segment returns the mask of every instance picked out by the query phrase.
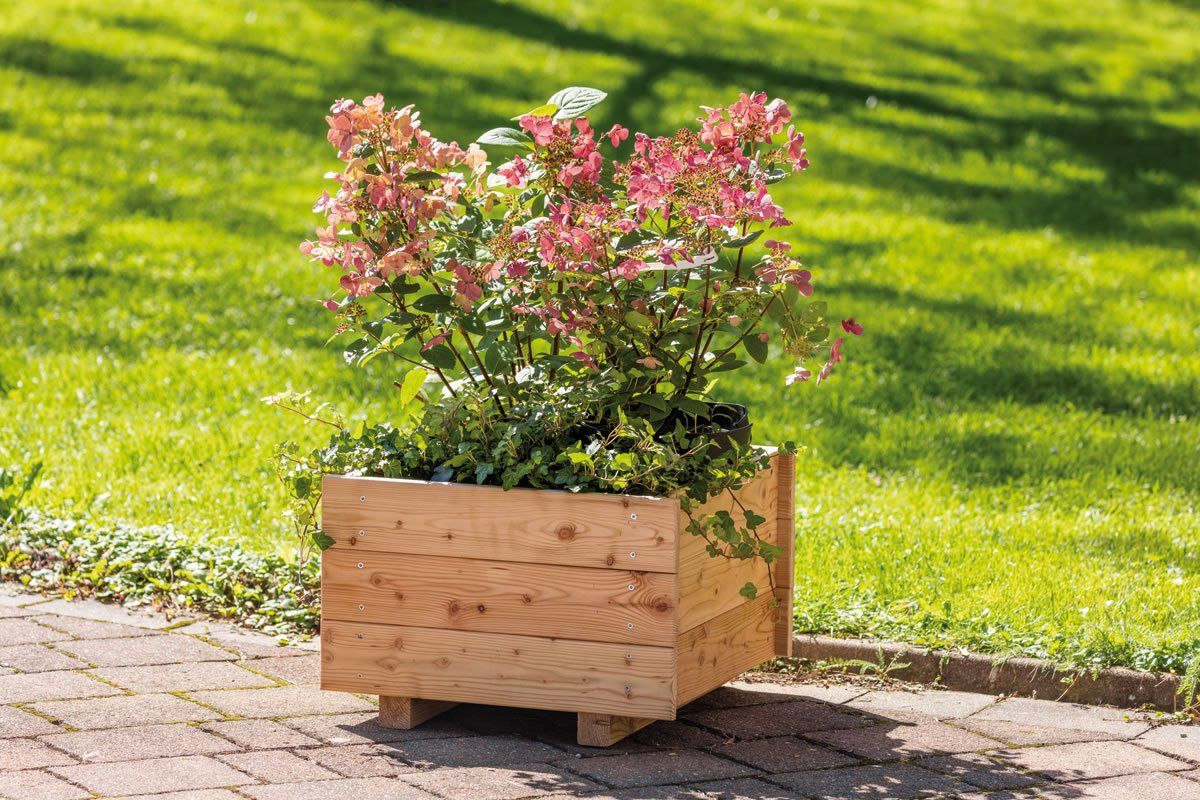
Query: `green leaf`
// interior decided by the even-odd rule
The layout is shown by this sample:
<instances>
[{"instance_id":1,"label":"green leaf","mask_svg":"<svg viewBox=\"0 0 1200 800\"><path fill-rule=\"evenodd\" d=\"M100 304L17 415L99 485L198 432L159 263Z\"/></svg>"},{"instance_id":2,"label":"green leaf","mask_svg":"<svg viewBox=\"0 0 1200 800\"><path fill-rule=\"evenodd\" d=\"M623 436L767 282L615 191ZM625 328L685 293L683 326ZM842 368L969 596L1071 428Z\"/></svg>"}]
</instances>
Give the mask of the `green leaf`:
<instances>
[{"instance_id":1,"label":"green leaf","mask_svg":"<svg viewBox=\"0 0 1200 800\"><path fill-rule=\"evenodd\" d=\"M635 310L631 310L625 313L625 321L633 328L644 327L648 327L652 325L655 320Z\"/></svg>"},{"instance_id":2,"label":"green leaf","mask_svg":"<svg viewBox=\"0 0 1200 800\"><path fill-rule=\"evenodd\" d=\"M726 241L722 246L728 249L740 249L745 247L757 240L763 233L762 229L750 233L744 236Z\"/></svg>"},{"instance_id":3,"label":"green leaf","mask_svg":"<svg viewBox=\"0 0 1200 800\"><path fill-rule=\"evenodd\" d=\"M555 119L573 119L584 115L587 111L601 102L607 97L607 93L597 89L585 87L568 87L556 93L548 100L548 104L556 105L558 109L555 115Z\"/></svg>"},{"instance_id":4,"label":"green leaf","mask_svg":"<svg viewBox=\"0 0 1200 800\"><path fill-rule=\"evenodd\" d=\"M553 103L547 103L522 114L512 117L511 121L517 121L526 116L532 116L536 117L543 116L553 116L558 110L558 106Z\"/></svg>"},{"instance_id":5,"label":"green leaf","mask_svg":"<svg viewBox=\"0 0 1200 800\"><path fill-rule=\"evenodd\" d=\"M779 168L775 168L764 171L763 176L765 184L773 184L782 181L788 176L788 172L786 170Z\"/></svg>"},{"instance_id":6,"label":"green leaf","mask_svg":"<svg viewBox=\"0 0 1200 800\"><path fill-rule=\"evenodd\" d=\"M650 242L656 241L660 238L657 234L651 231L639 228L635 228L617 239L614 250L618 253L626 252Z\"/></svg>"},{"instance_id":7,"label":"green leaf","mask_svg":"<svg viewBox=\"0 0 1200 800\"><path fill-rule=\"evenodd\" d=\"M768 348L767 343L762 341L757 335L752 334L743 338L743 344L747 352L756 362L761 364L766 361L768 353Z\"/></svg>"},{"instance_id":8,"label":"green leaf","mask_svg":"<svg viewBox=\"0 0 1200 800\"><path fill-rule=\"evenodd\" d=\"M453 308L453 302L449 296L437 294L430 294L418 298L411 303L411 307L419 311L429 313L433 313L449 311Z\"/></svg>"},{"instance_id":9,"label":"green leaf","mask_svg":"<svg viewBox=\"0 0 1200 800\"><path fill-rule=\"evenodd\" d=\"M450 348L444 345L438 345L422 353L424 360L433 365L442 369L451 369L455 367L457 363L453 353Z\"/></svg>"},{"instance_id":10,"label":"green leaf","mask_svg":"<svg viewBox=\"0 0 1200 800\"><path fill-rule=\"evenodd\" d=\"M322 552L337 544L335 540L320 530L314 530L311 536L313 542Z\"/></svg>"},{"instance_id":11,"label":"green leaf","mask_svg":"<svg viewBox=\"0 0 1200 800\"><path fill-rule=\"evenodd\" d=\"M417 183L425 183L439 180L443 177L440 173L426 170L420 170L407 173L404 178L404 180Z\"/></svg>"},{"instance_id":12,"label":"green leaf","mask_svg":"<svg viewBox=\"0 0 1200 800\"><path fill-rule=\"evenodd\" d=\"M484 133L476 140L476 144L485 145L525 147L533 140L527 132L518 129L506 127L492 129Z\"/></svg>"},{"instance_id":13,"label":"green leaf","mask_svg":"<svg viewBox=\"0 0 1200 800\"><path fill-rule=\"evenodd\" d=\"M739 595L751 600L756 599L758 591L754 583L748 581L739 591Z\"/></svg>"},{"instance_id":14,"label":"green leaf","mask_svg":"<svg viewBox=\"0 0 1200 800\"><path fill-rule=\"evenodd\" d=\"M401 382L400 389L400 400L401 406L407 406L416 396L420 390L429 372L422 367L414 367L408 371Z\"/></svg>"},{"instance_id":15,"label":"green leaf","mask_svg":"<svg viewBox=\"0 0 1200 800\"><path fill-rule=\"evenodd\" d=\"M477 484L483 484L489 475L491 475L494 470L493 465L488 463L482 463L476 466L475 475Z\"/></svg>"}]
</instances>

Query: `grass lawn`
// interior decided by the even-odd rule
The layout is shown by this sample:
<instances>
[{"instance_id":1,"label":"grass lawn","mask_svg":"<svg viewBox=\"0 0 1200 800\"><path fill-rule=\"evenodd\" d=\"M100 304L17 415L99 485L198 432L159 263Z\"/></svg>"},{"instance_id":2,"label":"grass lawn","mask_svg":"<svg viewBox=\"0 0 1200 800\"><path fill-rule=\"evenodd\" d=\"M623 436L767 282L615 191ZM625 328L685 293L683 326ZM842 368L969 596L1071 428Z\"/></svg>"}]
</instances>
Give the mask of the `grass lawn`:
<instances>
[{"instance_id":1,"label":"grass lawn","mask_svg":"<svg viewBox=\"0 0 1200 800\"><path fill-rule=\"evenodd\" d=\"M308 210L334 157L324 140L323 112L333 98L383 92L393 103L417 102L430 129L465 142L572 83L610 91L596 118L659 133L693 122L698 107L755 87L789 99L807 136L814 167L780 194L797 225L787 231L832 309L867 325L831 383L783 390L783 361L725 380L720 394L752 405L760 441L795 440L808 447L799 476L798 618L805 629L864 633L993 652L1044 655L1072 663L1179 669L1200 654L1200 43L1200 10L1188 3L1018 0L1007 4L865 0L760 3L693 0L340 2L44 0L5 4L0 19L0 464L44 460L47 473L32 502L55 513L175 525L197 537L232 537L268 549L286 542L268 457L275 440L318 435L257 402L272 391L306 388L356 414L370 409L372 383L323 346L332 322L319 304L333 276L305 263L295 246L317 220Z\"/></svg>"}]
</instances>

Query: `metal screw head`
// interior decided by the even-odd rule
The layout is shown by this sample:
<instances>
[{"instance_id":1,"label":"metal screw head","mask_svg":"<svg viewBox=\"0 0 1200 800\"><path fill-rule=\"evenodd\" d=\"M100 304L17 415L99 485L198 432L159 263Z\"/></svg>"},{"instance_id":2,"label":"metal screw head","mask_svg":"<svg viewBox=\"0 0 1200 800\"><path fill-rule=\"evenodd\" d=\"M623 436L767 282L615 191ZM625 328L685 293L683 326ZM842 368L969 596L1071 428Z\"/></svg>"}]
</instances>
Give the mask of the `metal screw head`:
<instances>
[{"instance_id":1,"label":"metal screw head","mask_svg":"<svg viewBox=\"0 0 1200 800\"><path fill-rule=\"evenodd\" d=\"M637 520L637 514L635 513L631 513L630 518L632 520Z\"/></svg>"},{"instance_id":2,"label":"metal screw head","mask_svg":"<svg viewBox=\"0 0 1200 800\"><path fill-rule=\"evenodd\" d=\"M628 623L627 624L626 628L632 630L634 626L632 622Z\"/></svg>"},{"instance_id":3,"label":"metal screw head","mask_svg":"<svg viewBox=\"0 0 1200 800\"><path fill-rule=\"evenodd\" d=\"M365 604L359 604L358 607L359 610L365 610Z\"/></svg>"},{"instance_id":4,"label":"metal screw head","mask_svg":"<svg viewBox=\"0 0 1200 800\"><path fill-rule=\"evenodd\" d=\"M357 564L357 568L359 569L363 569L364 567L364 563L362 562L358 562Z\"/></svg>"},{"instance_id":5,"label":"metal screw head","mask_svg":"<svg viewBox=\"0 0 1200 800\"><path fill-rule=\"evenodd\" d=\"M634 591L635 589L635 585L631 583L631 584L628 585L628 590L630 591Z\"/></svg>"},{"instance_id":6,"label":"metal screw head","mask_svg":"<svg viewBox=\"0 0 1200 800\"><path fill-rule=\"evenodd\" d=\"M366 535L366 531L361 529L358 532L358 536L362 537Z\"/></svg>"},{"instance_id":7,"label":"metal screw head","mask_svg":"<svg viewBox=\"0 0 1200 800\"><path fill-rule=\"evenodd\" d=\"M366 500L365 494L364 496L360 496L360 502L365 502Z\"/></svg>"},{"instance_id":8,"label":"metal screw head","mask_svg":"<svg viewBox=\"0 0 1200 800\"><path fill-rule=\"evenodd\" d=\"M360 633L358 633L357 635L356 633L356 638L361 640L364 639L364 634Z\"/></svg>"},{"instance_id":9,"label":"metal screw head","mask_svg":"<svg viewBox=\"0 0 1200 800\"><path fill-rule=\"evenodd\" d=\"M630 551L629 556L631 558L636 558L637 556L637 552L635 551Z\"/></svg>"},{"instance_id":10,"label":"metal screw head","mask_svg":"<svg viewBox=\"0 0 1200 800\"><path fill-rule=\"evenodd\" d=\"M363 674L362 673L358 673L356 677L360 679L363 678Z\"/></svg>"}]
</instances>

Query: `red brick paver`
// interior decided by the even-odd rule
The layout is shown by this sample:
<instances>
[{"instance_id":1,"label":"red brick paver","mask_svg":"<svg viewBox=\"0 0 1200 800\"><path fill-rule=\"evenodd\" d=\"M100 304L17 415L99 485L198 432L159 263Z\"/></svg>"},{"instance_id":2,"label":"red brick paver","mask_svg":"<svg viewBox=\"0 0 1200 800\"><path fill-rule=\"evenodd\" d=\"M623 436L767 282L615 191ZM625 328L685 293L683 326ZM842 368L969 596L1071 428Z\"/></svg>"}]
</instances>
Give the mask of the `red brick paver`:
<instances>
[{"instance_id":1,"label":"red brick paver","mask_svg":"<svg viewBox=\"0 0 1200 800\"><path fill-rule=\"evenodd\" d=\"M682 709L678 720L651 725L611 749L580 747L574 741L574 717L559 713L462 705L412 731L385 730L375 723L375 699L319 691L316 644L281 648L269 638L211 621L187 620L173 628L165 618L90 602L76 603L17 595L0 586L0 800L518 800L524 798L610 800L788 800L933 797L950 800L1200 800L1200 728L1158 722L1119 710L953 692L866 691L858 687L732 683Z\"/></svg>"}]
</instances>

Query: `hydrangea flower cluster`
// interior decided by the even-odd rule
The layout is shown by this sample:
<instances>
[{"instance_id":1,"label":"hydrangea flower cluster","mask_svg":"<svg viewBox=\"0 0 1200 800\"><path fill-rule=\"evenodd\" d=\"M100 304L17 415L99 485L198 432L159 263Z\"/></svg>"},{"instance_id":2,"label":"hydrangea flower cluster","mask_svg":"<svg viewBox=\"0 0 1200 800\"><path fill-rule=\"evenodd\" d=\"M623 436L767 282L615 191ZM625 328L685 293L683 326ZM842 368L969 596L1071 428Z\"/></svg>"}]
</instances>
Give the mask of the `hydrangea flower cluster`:
<instances>
[{"instance_id":1,"label":"hydrangea flower cluster","mask_svg":"<svg viewBox=\"0 0 1200 800\"><path fill-rule=\"evenodd\" d=\"M824 303L811 301L813 276L792 253L789 243L761 235L793 224L771 193L772 185L810 166L788 104L760 93L743 94L729 106L704 108L697 129L654 138L616 124L599 133L584 114L605 96L598 91L574 86L517 119L517 127L493 129L465 148L430 135L413 106L387 108L380 94L357 103L340 99L330 108L328 137L344 166L326 176L338 185L313 206L327 221L300 250L339 272L339 292L325 304L340 315L340 331L358 334L346 354L361 363L384 354L437 376L451 396L468 384L485 388L500 409L515 406L524 385L581 381L607 389L613 406L658 422L700 412L714 374L766 359L772 342L796 362L786 382L824 381L841 358L842 338L832 340ZM863 327L852 318L842 322L843 331L859 336Z\"/></svg>"}]
</instances>

